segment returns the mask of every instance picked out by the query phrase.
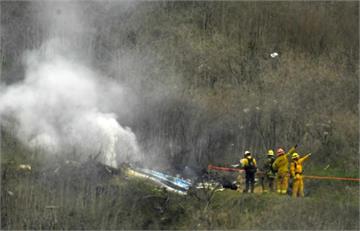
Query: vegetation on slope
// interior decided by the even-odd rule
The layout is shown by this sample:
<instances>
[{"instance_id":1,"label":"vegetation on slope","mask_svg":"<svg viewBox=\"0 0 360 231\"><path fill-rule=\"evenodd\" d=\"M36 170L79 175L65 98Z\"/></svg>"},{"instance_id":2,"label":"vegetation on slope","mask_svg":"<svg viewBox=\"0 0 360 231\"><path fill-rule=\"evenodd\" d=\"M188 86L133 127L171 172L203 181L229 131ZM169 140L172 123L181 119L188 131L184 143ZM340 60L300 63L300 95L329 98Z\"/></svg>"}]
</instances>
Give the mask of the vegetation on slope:
<instances>
[{"instance_id":1,"label":"vegetation on slope","mask_svg":"<svg viewBox=\"0 0 360 231\"><path fill-rule=\"evenodd\" d=\"M1 171L1 228L13 230L26 229L42 229L51 230L56 229L85 230L108 229L227 229L295 229L355 229L359 229L359 187L358 183L310 180L305 180L306 197L295 199L288 196L280 196L274 193L244 194L234 190L216 191L208 189L193 189L185 196L166 191L150 181L127 176L121 167L119 170L109 169L93 160L84 163L54 162L46 166L40 165L39 154L34 152L31 160L28 152L18 152L14 149L8 150L9 146L3 145L2 149L6 155L2 156ZM32 164L32 171L27 171L20 170L16 167L23 162ZM19 154L27 154L25 158Z\"/></svg>"},{"instance_id":2,"label":"vegetation on slope","mask_svg":"<svg viewBox=\"0 0 360 231\"><path fill-rule=\"evenodd\" d=\"M1 2L2 44L2 80L7 83L15 82L24 77L21 57L26 49L38 49L50 36L66 36L67 41L78 55L88 61L94 69L132 89L138 100L129 99L128 109L119 108L117 112L121 124L128 125L134 130L142 147L156 164L164 161L163 165L181 172L187 165L198 172L209 164L238 162L239 152L251 149L259 159L267 149L282 146L287 148L298 142L300 153L310 152L314 154L311 162L326 167L358 171L358 142L359 138L358 109L358 49L358 2L166 2L115 3L110 1L103 4L92 2L82 2L76 14L86 22L80 30L50 32L42 18L46 17L39 4L28 2ZM51 14L60 16L77 5L70 2L53 5ZM273 59L268 55L275 50L280 55Z\"/></svg>"},{"instance_id":3,"label":"vegetation on slope","mask_svg":"<svg viewBox=\"0 0 360 231\"><path fill-rule=\"evenodd\" d=\"M298 142L300 153L313 152L312 158L305 166L305 173L359 177L359 113L358 108L359 64L359 2L163 2L140 2L127 4L110 2L82 2L78 14L92 26L82 28L83 36L77 33L67 34L75 52L95 69L132 90L138 99L129 99L129 109L115 111L122 124L130 126L135 132L142 149L147 151L147 163L174 173L182 172L186 166L198 173L209 164L228 164L237 162L244 149L251 149L260 163L267 149L282 146L287 148ZM15 138L16 132L9 126L1 126L1 229L287 229L359 229L359 184L310 180L305 182L309 197L296 200L271 194L261 195L245 195L232 191L217 192L211 196L211 192L196 191L184 197L163 191L144 181L124 177L121 173L116 177L87 170L86 165L56 170L58 163L64 164L66 158L45 159L41 150L29 150ZM23 80L25 71L21 61L25 51L40 48L50 35L39 3L1 1L1 83L9 85ZM15 168L22 163L29 163L33 168L31 172L20 172ZM62 4L72 7L72 2L54 4L52 15L67 13L56 8ZM269 54L274 51L280 53L276 59L270 59ZM88 162L89 166L96 170L96 163ZM57 35L61 37L66 32L57 30Z\"/></svg>"}]
</instances>

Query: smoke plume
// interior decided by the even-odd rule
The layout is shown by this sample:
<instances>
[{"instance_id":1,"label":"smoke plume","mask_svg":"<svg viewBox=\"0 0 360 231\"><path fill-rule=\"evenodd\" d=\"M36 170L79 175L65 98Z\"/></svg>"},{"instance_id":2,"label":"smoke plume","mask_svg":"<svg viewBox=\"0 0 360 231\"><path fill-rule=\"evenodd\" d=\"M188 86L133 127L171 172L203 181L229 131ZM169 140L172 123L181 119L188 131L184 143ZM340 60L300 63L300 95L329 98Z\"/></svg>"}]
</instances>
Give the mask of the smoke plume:
<instances>
[{"instance_id":1,"label":"smoke plume","mask_svg":"<svg viewBox=\"0 0 360 231\"><path fill-rule=\"evenodd\" d=\"M58 18L52 19L50 10L55 11L48 5L43 9L45 13L42 22L50 21L47 25L51 36L37 49L25 52L23 62L25 69L25 75L23 81L7 86L1 86L0 93L0 116L2 123L5 128L14 130L17 138L30 147L41 149L50 154L62 155L71 154L78 160L85 160L91 157L95 158L108 165L115 167L123 161L139 161L141 157L135 136L130 128L121 126L118 122L114 111L127 110L128 91L117 83L106 78L87 66L86 62L79 59L81 51L73 49L71 37L71 32L77 31L78 34L85 30L85 24L77 16L75 7L66 8L69 12ZM66 19L69 14L71 22ZM74 27L83 28L78 30Z\"/></svg>"}]
</instances>

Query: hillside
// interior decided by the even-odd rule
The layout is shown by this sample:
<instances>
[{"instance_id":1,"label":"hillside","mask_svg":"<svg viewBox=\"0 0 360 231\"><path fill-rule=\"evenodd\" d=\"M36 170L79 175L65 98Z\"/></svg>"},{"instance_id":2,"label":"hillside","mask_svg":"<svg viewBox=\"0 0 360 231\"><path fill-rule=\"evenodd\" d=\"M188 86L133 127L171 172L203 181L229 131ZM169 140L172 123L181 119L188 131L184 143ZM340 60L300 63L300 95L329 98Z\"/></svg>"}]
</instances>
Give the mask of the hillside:
<instances>
[{"instance_id":1,"label":"hillside","mask_svg":"<svg viewBox=\"0 0 360 231\"><path fill-rule=\"evenodd\" d=\"M0 97L1 183L1 229L359 229L359 183L355 182L305 179L305 197L297 200L272 194L245 195L239 192L228 190L218 192L195 190L184 196L165 191L149 181L128 177L121 170L123 165L129 163L194 180L201 180L209 165L228 167L239 162L246 150L250 150L260 166L264 163L267 151L281 147L286 151L298 143L297 152L301 155L312 153L311 159L304 164L305 175L346 177L359 178L359 1L293 2L195 1L106 1L0 1L1 41ZM109 174L99 165L118 170L114 174ZM31 165L31 171L23 171L19 165Z\"/></svg>"},{"instance_id":2,"label":"hillside","mask_svg":"<svg viewBox=\"0 0 360 231\"><path fill-rule=\"evenodd\" d=\"M192 190L185 196L168 192L147 180L124 176L122 172L112 176L106 174L96 165L89 163L81 167L67 166L57 171L50 168L40 171L35 169L30 173L22 173L15 170L9 165L2 164L1 212L2 220L2 228L11 230L28 229L34 230L43 229L49 230L58 229L75 230L120 229L179 229L183 230L206 229L265 229L291 229L295 227L302 230L339 229L359 229L359 196L358 182L352 183L321 181L305 181L307 193L305 198L297 200L287 196L280 196L274 193L244 194L235 190L216 191L205 189Z\"/></svg>"}]
</instances>

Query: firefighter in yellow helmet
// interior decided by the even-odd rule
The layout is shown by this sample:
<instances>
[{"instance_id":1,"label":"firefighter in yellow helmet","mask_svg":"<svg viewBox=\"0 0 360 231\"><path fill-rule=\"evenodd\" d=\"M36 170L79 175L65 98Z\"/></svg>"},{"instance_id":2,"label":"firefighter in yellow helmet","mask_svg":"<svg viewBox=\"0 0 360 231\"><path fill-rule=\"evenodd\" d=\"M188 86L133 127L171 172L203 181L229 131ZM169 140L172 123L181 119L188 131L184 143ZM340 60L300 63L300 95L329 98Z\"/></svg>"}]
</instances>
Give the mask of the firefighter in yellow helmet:
<instances>
[{"instance_id":1,"label":"firefighter in yellow helmet","mask_svg":"<svg viewBox=\"0 0 360 231\"><path fill-rule=\"evenodd\" d=\"M273 169L277 172L276 177L276 184L277 192L280 194L287 194L289 176L288 165L289 165L288 156L295 152L297 145L293 146L286 154L285 152L282 148L278 148L277 153L277 157L272 165Z\"/></svg>"},{"instance_id":2,"label":"firefighter in yellow helmet","mask_svg":"<svg viewBox=\"0 0 360 231\"><path fill-rule=\"evenodd\" d=\"M261 183L263 192L267 192L269 188L270 191L274 191L274 184L275 176L275 172L272 167L272 165L275 160L275 158L274 151L270 149L267 153L267 157L263 165L261 171L262 169Z\"/></svg>"},{"instance_id":3,"label":"firefighter in yellow helmet","mask_svg":"<svg viewBox=\"0 0 360 231\"><path fill-rule=\"evenodd\" d=\"M247 193L249 191L249 187L252 194L254 192L255 182L255 174L257 170L256 161L251 155L251 152L249 151L245 151L244 158L240 160L241 167L245 170L245 183L246 187L243 192Z\"/></svg>"},{"instance_id":4,"label":"firefighter in yellow helmet","mask_svg":"<svg viewBox=\"0 0 360 231\"><path fill-rule=\"evenodd\" d=\"M292 156L292 161L290 166L290 170L291 176L293 179L292 196L295 197L299 196L300 197L304 197L304 187L303 178L302 173L303 175L303 170L302 163L306 160L311 156L311 153L308 154L300 158L299 154L297 153L293 153Z\"/></svg>"}]
</instances>

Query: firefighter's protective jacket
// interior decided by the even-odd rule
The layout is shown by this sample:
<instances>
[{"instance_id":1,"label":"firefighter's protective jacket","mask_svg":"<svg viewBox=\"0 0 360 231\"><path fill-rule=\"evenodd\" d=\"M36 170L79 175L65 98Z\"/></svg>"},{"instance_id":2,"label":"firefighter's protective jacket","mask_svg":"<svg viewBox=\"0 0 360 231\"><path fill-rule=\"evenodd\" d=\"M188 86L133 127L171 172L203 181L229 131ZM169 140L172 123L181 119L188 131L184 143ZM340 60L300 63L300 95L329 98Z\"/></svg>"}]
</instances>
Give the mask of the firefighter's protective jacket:
<instances>
[{"instance_id":1,"label":"firefighter's protective jacket","mask_svg":"<svg viewBox=\"0 0 360 231\"><path fill-rule=\"evenodd\" d=\"M310 154L305 155L304 157L300 158L297 160L292 161L290 167L290 172L291 176L295 178L297 174L302 174L303 170L302 164L305 160L309 158Z\"/></svg>"},{"instance_id":2,"label":"firefighter's protective jacket","mask_svg":"<svg viewBox=\"0 0 360 231\"><path fill-rule=\"evenodd\" d=\"M278 174L281 174L288 173L288 169L289 165L288 156L295 152L295 147L293 147L285 154L277 157L272 166L274 170L278 172Z\"/></svg>"},{"instance_id":3,"label":"firefighter's protective jacket","mask_svg":"<svg viewBox=\"0 0 360 231\"><path fill-rule=\"evenodd\" d=\"M257 166L256 161L253 157L249 156L251 157L247 157L240 160L240 163L242 168L246 168L249 164L249 159L252 159L253 162L255 167Z\"/></svg>"}]
</instances>

